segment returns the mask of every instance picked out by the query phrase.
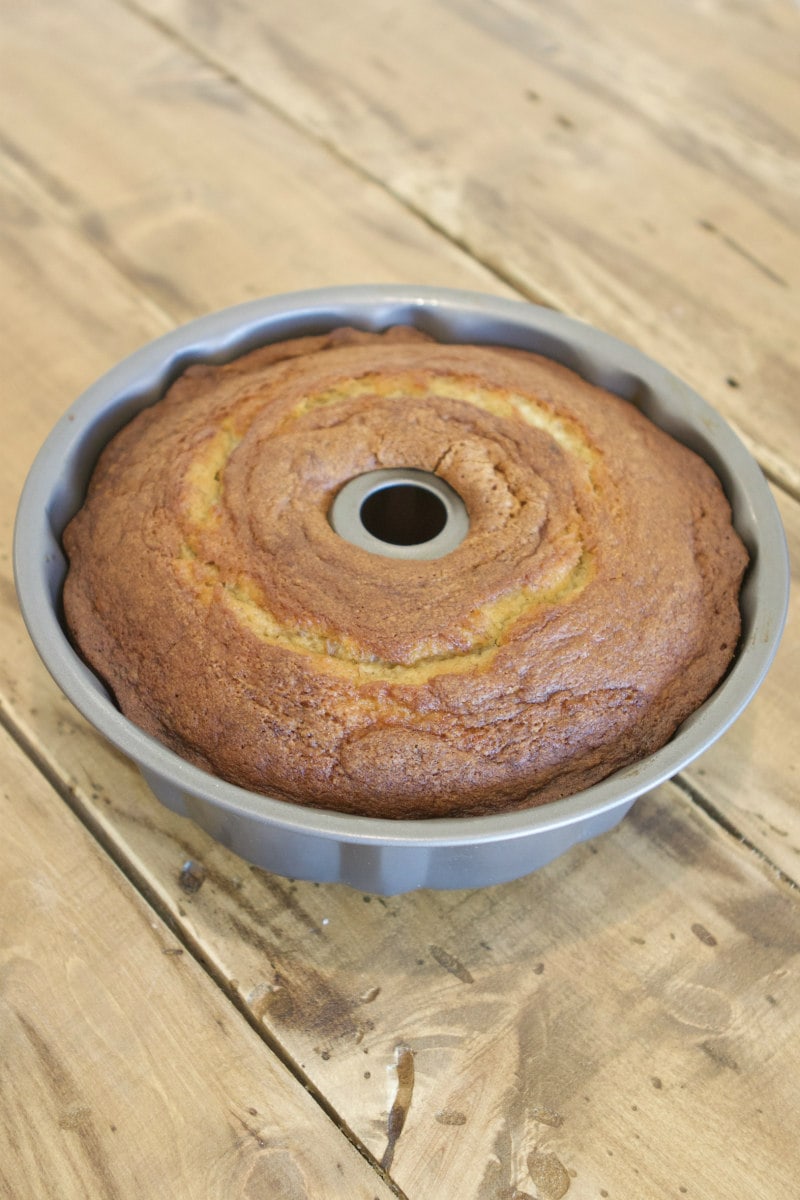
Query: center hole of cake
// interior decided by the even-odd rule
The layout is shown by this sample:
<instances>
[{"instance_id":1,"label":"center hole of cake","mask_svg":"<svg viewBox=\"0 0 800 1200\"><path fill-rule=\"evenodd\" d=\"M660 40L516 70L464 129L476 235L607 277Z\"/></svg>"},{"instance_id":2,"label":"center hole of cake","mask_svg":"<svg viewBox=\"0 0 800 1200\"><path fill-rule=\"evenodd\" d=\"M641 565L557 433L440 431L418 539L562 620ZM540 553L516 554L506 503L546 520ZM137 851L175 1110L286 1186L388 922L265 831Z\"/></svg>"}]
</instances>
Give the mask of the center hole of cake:
<instances>
[{"instance_id":1,"label":"center hole of cake","mask_svg":"<svg viewBox=\"0 0 800 1200\"><path fill-rule=\"evenodd\" d=\"M431 490L416 483L398 482L381 486L366 496L360 506L359 517L365 529L374 537L391 545L400 546L412 546L426 543L440 534L446 525L448 517L446 506L441 498Z\"/></svg>"},{"instance_id":2,"label":"center hole of cake","mask_svg":"<svg viewBox=\"0 0 800 1200\"><path fill-rule=\"evenodd\" d=\"M397 559L429 560L439 558L453 551L468 535L470 524L469 515L462 499L449 483L431 471L411 467L393 467L375 469L354 477L345 483L335 496L328 512L328 519L334 531L346 541L371 553Z\"/></svg>"}]
</instances>

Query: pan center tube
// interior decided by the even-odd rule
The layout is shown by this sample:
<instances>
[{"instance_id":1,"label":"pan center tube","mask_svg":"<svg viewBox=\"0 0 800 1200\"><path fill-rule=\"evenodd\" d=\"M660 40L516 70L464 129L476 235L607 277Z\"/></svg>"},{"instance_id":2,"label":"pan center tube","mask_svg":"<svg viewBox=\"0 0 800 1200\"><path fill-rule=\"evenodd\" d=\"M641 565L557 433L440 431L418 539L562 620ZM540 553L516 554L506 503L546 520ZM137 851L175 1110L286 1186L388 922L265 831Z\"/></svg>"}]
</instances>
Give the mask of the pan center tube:
<instances>
[{"instance_id":1,"label":"pan center tube","mask_svg":"<svg viewBox=\"0 0 800 1200\"><path fill-rule=\"evenodd\" d=\"M335 532L352 544L385 557L419 560L439 559L453 550L463 541L469 529L469 517L463 500L448 483L433 473L422 469L401 467L374 470L357 476L346 483L337 494L329 510L329 521Z\"/></svg>"}]
</instances>

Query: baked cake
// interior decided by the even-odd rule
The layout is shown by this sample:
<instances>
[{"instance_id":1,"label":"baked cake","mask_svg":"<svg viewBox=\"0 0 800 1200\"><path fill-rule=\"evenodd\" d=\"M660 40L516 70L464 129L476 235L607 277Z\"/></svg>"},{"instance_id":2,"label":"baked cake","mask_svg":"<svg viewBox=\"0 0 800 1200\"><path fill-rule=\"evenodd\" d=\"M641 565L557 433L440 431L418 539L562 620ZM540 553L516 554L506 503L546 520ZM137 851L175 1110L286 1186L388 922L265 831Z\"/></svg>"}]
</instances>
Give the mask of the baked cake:
<instances>
[{"instance_id":1,"label":"baked cake","mask_svg":"<svg viewBox=\"0 0 800 1200\"><path fill-rule=\"evenodd\" d=\"M242 787L306 805L392 819L484 814L543 804L579 790L658 749L715 688L731 662L740 632L739 590L747 559L719 481L704 460L656 427L631 404L541 356L505 348L441 344L403 326L378 335L345 329L263 347L224 365L194 365L111 440L98 462L84 505L64 533L70 565L63 595L66 621L74 642L131 720L191 762ZM443 478L464 501L469 533L453 551L431 561L374 554L336 534L329 518L332 501L346 483L367 471L409 466Z\"/></svg>"}]
</instances>

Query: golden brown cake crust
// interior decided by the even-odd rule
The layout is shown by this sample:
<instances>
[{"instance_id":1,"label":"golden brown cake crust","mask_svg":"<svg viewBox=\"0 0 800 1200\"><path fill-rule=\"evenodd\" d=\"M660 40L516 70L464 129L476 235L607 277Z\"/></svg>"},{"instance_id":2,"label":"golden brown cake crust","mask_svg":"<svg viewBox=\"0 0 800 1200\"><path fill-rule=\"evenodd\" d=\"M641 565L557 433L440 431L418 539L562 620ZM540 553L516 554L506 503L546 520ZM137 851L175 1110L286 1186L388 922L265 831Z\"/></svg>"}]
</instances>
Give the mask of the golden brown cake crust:
<instances>
[{"instance_id":1,"label":"golden brown cake crust","mask_svg":"<svg viewBox=\"0 0 800 1200\"><path fill-rule=\"evenodd\" d=\"M407 328L377 335L345 330L265 347L224 366L195 366L186 371L161 402L141 413L105 448L84 505L63 535L70 566L63 595L67 622L75 642L132 720L191 761L241 786L300 803L373 816L423 817L488 813L543 803L579 790L658 748L717 685L732 658L740 631L738 593L747 558L719 483L707 464L644 418L634 406L541 357L500 348L440 345ZM436 472L460 494L471 518L468 537L445 557L428 561L387 558L354 546L334 532L327 517L334 496L353 476L398 465Z\"/></svg>"}]
</instances>

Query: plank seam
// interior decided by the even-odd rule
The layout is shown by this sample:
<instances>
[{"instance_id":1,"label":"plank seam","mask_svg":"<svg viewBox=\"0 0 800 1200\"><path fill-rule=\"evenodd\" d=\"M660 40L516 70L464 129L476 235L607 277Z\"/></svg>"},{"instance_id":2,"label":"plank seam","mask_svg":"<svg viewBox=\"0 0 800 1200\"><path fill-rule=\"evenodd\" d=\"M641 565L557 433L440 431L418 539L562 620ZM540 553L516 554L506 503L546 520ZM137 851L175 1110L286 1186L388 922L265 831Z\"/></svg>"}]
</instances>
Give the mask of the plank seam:
<instances>
[{"instance_id":1,"label":"plank seam","mask_svg":"<svg viewBox=\"0 0 800 1200\"><path fill-rule=\"evenodd\" d=\"M543 289L538 290L507 268L501 268L489 257L475 251L466 239L457 236L435 221L429 214L340 150L336 145L294 119L243 79L161 19L139 8L134 0L117 0L121 6L217 73L220 78L237 86L249 99L305 138L313 141L349 171L377 188L437 236L458 250L474 264L481 267L498 282L512 289L521 299L573 316L579 315ZM58 177L49 172L39 170L22 148L0 135L0 149L61 212L73 212L75 229L93 227L95 236L88 239L95 254L120 277L145 308L150 310L170 328L196 314L193 304L173 286L171 298L184 313L178 317L159 302L158 295L169 282L139 269L112 245L96 216L83 210L81 202ZM789 462L773 449L752 439L737 429L736 431L773 485L795 501L800 502L800 477Z\"/></svg>"},{"instance_id":2,"label":"plank seam","mask_svg":"<svg viewBox=\"0 0 800 1200\"><path fill-rule=\"evenodd\" d=\"M220 60L215 58L161 18L139 7L134 0L118 0L121 6L162 34L195 59L214 71L220 79L234 85L255 104L269 112L273 117L306 139L314 142L351 173L380 190L416 219L494 277L498 282L510 287L529 302L564 312L569 311L546 291L533 288L527 283L516 278L512 272L501 269L489 258L475 252L465 239L460 238L439 224L425 211L387 184L385 180L369 171L361 163L345 154L333 141L322 136L294 118Z\"/></svg>"},{"instance_id":3,"label":"plank seam","mask_svg":"<svg viewBox=\"0 0 800 1200\"><path fill-rule=\"evenodd\" d=\"M234 85L255 104L304 138L313 141L349 171L381 191L435 234L457 249L500 283L512 289L524 300L575 317L581 316L545 289L537 289L518 277L513 270L500 266L488 256L475 250L466 239L454 234L423 209L365 167L361 162L345 153L337 144L296 119L228 66L165 20L142 8L133 0L118 0L121 6L170 40L188 54L215 72L220 79ZM800 481L791 463L769 447L744 436L737 430L769 480L793 499L800 502Z\"/></svg>"},{"instance_id":4,"label":"plank seam","mask_svg":"<svg viewBox=\"0 0 800 1200\"><path fill-rule=\"evenodd\" d=\"M158 893L126 856L123 849L105 830L82 798L78 786L65 779L48 757L37 748L26 732L15 720L0 696L0 725L50 786L138 894L243 1018L259 1039L303 1088L339 1132L399 1200L409 1199L315 1084L301 1066L266 1026L260 1023L225 975L204 952L199 944L182 925Z\"/></svg>"},{"instance_id":5,"label":"plank seam","mask_svg":"<svg viewBox=\"0 0 800 1200\"><path fill-rule=\"evenodd\" d=\"M738 829L732 820L703 792L684 775L678 774L671 781L689 802L698 808L717 826L742 847L752 853L775 878L795 891L800 890L800 880L795 880L780 867L754 842Z\"/></svg>"}]
</instances>

